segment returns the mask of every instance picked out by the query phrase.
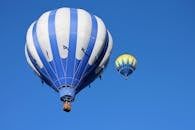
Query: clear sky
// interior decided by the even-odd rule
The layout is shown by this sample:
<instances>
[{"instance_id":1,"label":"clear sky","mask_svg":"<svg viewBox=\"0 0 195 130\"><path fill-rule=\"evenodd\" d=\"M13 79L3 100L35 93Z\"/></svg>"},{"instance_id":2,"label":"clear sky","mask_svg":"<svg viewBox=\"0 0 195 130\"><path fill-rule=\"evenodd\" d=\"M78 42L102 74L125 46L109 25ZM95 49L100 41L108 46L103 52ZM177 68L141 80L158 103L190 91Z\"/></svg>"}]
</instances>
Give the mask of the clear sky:
<instances>
[{"instance_id":1,"label":"clear sky","mask_svg":"<svg viewBox=\"0 0 195 130\"><path fill-rule=\"evenodd\" d=\"M0 42L0 56L1 60L0 75L0 129L3 130L106 130L195 130L195 36L195 0L94 0L63 0L0 0L0 31L1 35ZM38 77L35 75L27 64L24 54L24 49L26 32L31 23L46 11L59 8L66 7L82 8L102 18L113 37L114 42L114 46L109 64L107 69L103 75L102 80L97 79L90 88L86 88L78 94L70 113L66 113L62 111L62 103L59 99L59 95L46 85L42 85ZM124 53L129 53L134 55L138 61L138 67L134 74L127 80L117 73L114 67L114 62L118 55Z\"/></svg>"}]
</instances>

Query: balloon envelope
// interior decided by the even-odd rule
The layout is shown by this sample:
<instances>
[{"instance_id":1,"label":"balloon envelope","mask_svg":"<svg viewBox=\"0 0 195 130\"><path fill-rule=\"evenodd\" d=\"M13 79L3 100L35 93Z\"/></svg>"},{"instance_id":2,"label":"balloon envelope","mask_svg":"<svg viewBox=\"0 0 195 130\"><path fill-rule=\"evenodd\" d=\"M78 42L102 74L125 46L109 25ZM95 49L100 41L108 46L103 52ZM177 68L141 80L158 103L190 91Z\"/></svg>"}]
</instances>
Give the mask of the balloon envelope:
<instances>
[{"instance_id":1,"label":"balloon envelope","mask_svg":"<svg viewBox=\"0 0 195 130\"><path fill-rule=\"evenodd\" d=\"M125 76L127 80L128 76L134 72L136 68L137 62L136 58L133 56L129 54L122 54L124 55L120 55L115 61L115 66L118 72L124 76Z\"/></svg>"},{"instance_id":2,"label":"balloon envelope","mask_svg":"<svg viewBox=\"0 0 195 130\"><path fill-rule=\"evenodd\" d=\"M109 59L112 48L112 38L110 34L106 28L102 20L98 17L93 15L82 9L66 8L60 8L60 9L49 11L41 15L39 19L32 23L27 32L26 38L25 53L27 61L30 66L36 73L41 79L44 82L53 88L55 91L60 93L60 97L62 101L70 100L73 101L76 94L93 81L98 77L105 67Z\"/></svg>"}]
</instances>

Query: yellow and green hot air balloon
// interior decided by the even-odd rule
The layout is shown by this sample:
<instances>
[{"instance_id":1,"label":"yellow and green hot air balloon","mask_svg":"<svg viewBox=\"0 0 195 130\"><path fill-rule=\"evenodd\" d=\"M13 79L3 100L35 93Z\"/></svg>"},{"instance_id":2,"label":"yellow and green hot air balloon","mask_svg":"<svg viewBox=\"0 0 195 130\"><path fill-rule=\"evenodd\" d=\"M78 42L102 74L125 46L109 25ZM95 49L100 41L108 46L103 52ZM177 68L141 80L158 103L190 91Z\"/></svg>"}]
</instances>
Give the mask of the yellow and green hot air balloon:
<instances>
[{"instance_id":1,"label":"yellow and green hot air balloon","mask_svg":"<svg viewBox=\"0 0 195 130\"><path fill-rule=\"evenodd\" d=\"M135 70L137 65L137 61L135 57L129 54L123 54L119 56L115 61L115 66L118 72L124 76L125 76L126 80L127 79L129 75L133 73Z\"/></svg>"}]
</instances>

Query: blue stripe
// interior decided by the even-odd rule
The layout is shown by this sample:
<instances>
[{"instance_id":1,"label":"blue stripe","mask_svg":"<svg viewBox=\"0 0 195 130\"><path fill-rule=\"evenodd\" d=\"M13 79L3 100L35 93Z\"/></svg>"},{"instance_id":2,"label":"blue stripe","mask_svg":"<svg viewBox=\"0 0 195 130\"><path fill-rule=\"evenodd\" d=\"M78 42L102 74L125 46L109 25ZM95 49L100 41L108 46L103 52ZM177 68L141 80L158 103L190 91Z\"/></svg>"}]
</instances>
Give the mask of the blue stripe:
<instances>
[{"instance_id":1,"label":"blue stripe","mask_svg":"<svg viewBox=\"0 0 195 130\"><path fill-rule=\"evenodd\" d=\"M72 79L74 71L75 54L76 50L77 36L77 30L78 22L77 9L75 9L71 8L70 11L70 30L69 45L67 63L66 63L68 67L67 67L68 69L66 71L66 80L67 78L66 82L67 80L66 84L71 85L72 81Z\"/></svg>"},{"instance_id":2,"label":"blue stripe","mask_svg":"<svg viewBox=\"0 0 195 130\"><path fill-rule=\"evenodd\" d=\"M126 77L128 76L135 71L134 65L133 67L132 64L124 64L124 62L121 63L123 64L121 64L117 67L116 68L118 72Z\"/></svg>"},{"instance_id":3,"label":"blue stripe","mask_svg":"<svg viewBox=\"0 0 195 130\"><path fill-rule=\"evenodd\" d=\"M81 62L81 60L79 60L75 59L74 70L74 75L73 76L71 85L76 87L76 85L79 81L76 76L75 74L76 74L79 69L79 65Z\"/></svg>"},{"instance_id":4,"label":"blue stripe","mask_svg":"<svg viewBox=\"0 0 195 130\"><path fill-rule=\"evenodd\" d=\"M27 47L27 52L31 62L36 69L39 73L40 74L40 78L47 84L53 88L57 93L58 91L54 86L52 82L51 80L50 82L49 75L48 77L46 70L45 72L45 68L42 68L42 69L37 65L36 61L32 56Z\"/></svg>"},{"instance_id":5,"label":"blue stripe","mask_svg":"<svg viewBox=\"0 0 195 130\"><path fill-rule=\"evenodd\" d=\"M85 54L81 62L81 66L80 64L78 69L80 70L75 74L75 77L79 80L80 80L82 76L85 72L87 68L88 61L92 52L92 51L94 47L97 36L97 31L98 27L96 18L94 17L96 16L91 15L92 21L92 29L90 38Z\"/></svg>"},{"instance_id":6,"label":"blue stripe","mask_svg":"<svg viewBox=\"0 0 195 130\"><path fill-rule=\"evenodd\" d=\"M61 58L60 58L58 46L56 36L55 24L55 20L56 12L58 10L53 10L55 11L51 11L49 16L48 23L48 27L50 42L52 52L53 56L53 60L55 68L56 68L56 72L58 76L58 80L56 82L60 82L58 83L61 84L61 81L59 79L63 78L64 76L63 69L64 71L62 64Z\"/></svg>"},{"instance_id":7,"label":"blue stripe","mask_svg":"<svg viewBox=\"0 0 195 130\"><path fill-rule=\"evenodd\" d=\"M95 69L99 66L100 63L103 59L105 55L108 48L108 44L109 40L108 33L106 35L105 44L103 49L98 59L97 60L92 66L88 65L87 70L88 70L86 74L84 75L87 75L92 72L96 70Z\"/></svg>"},{"instance_id":8,"label":"blue stripe","mask_svg":"<svg viewBox=\"0 0 195 130\"><path fill-rule=\"evenodd\" d=\"M126 77L130 75L132 73L133 73L134 70L133 69L131 66L132 65L125 65L121 67L119 71L120 71L120 73Z\"/></svg>"},{"instance_id":9,"label":"blue stripe","mask_svg":"<svg viewBox=\"0 0 195 130\"><path fill-rule=\"evenodd\" d=\"M64 70L64 76L61 80L61 85L63 85L67 84L66 81L66 68L67 64L66 66L67 62L67 57L66 59L62 59L62 63Z\"/></svg>"},{"instance_id":10,"label":"blue stripe","mask_svg":"<svg viewBox=\"0 0 195 130\"><path fill-rule=\"evenodd\" d=\"M87 71L83 77L76 90L76 94L77 93L80 91L86 86L94 80L95 80L95 78L100 74L96 74L95 71L96 69L99 65L103 59L105 55L108 48L109 41L108 32L106 35L105 45L100 55L97 60L93 65L89 65L88 63L87 67Z\"/></svg>"},{"instance_id":11,"label":"blue stripe","mask_svg":"<svg viewBox=\"0 0 195 130\"><path fill-rule=\"evenodd\" d=\"M40 70L42 69L38 66L36 61L32 56L28 49L27 48L27 52L30 60L33 65L40 74L41 76L40 78L45 77L43 80L45 79L49 80L49 78L46 78L48 77L47 73L43 70ZM44 76L42 76L42 75L43 75ZM51 84L52 86L52 83Z\"/></svg>"},{"instance_id":12,"label":"blue stripe","mask_svg":"<svg viewBox=\"0 0 195 130\"><path fill-rule=\"evenodd\" d=\"M33 27L33 29L32 34L35 47L36 50L43 64L43 65L47 71L49 75L50 78L51 76L50 80L53 82L57 80L55 73L53 69L52 67L51 69L51 63L48 62L45 57L40 46L40 42L39 44L36 31L37 23L37 21ZM54 84L57 86L59 86L59 84Z\"/></svg>"}]
</instances>

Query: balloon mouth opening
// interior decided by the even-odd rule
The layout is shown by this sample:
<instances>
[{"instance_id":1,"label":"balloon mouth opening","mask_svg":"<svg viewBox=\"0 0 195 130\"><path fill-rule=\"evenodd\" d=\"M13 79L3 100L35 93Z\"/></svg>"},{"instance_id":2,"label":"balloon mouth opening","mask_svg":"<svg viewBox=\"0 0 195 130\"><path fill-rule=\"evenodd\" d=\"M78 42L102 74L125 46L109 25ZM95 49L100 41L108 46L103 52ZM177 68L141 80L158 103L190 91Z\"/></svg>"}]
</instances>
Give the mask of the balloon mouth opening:
<instances>
[{"instance_id":1,"label":"balloon mouth opening","mask_svg":"<svg viewBox=\"0 0 195 130\"><path fill-rule=\"evenodd\" d=\"M75 88L74 87L64 86L59 90L60 96L61 101L66 102L64 101L68 101L72 102L74 100L75 96Z\"/></svg>"},{"instance_id":2,"label":"balloon mouth opening","mask_svg":"<svg viewBox=\"0 0 195 130\"><path fill-rule=\"evenodd\" d=\"M60 96L60 100L64 102L69 101L70 102L74 101L74 97L73 97L70 95L65 95L61 97Z\"/></svg>"}]
</instances>

